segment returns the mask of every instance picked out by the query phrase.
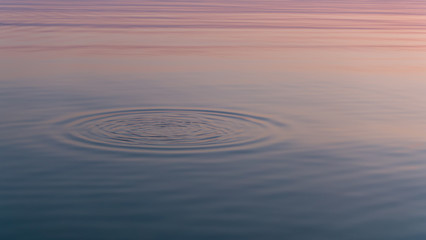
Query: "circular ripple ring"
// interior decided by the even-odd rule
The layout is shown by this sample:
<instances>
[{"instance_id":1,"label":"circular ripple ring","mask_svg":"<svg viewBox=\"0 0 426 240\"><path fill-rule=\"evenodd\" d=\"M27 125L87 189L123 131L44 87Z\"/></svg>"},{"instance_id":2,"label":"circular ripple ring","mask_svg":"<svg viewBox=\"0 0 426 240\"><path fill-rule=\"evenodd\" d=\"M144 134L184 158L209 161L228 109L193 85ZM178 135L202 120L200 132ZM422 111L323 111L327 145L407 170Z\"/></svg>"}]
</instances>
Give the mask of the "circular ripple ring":
<instances>
[{"instance_id":1,"label":"circular ripple ring","mask_svg":"<svg viewBox=\"0 0 426 240\"><path fill-rule=\"evenodd\" d=\"M62 142L87 148L95 148L114 151L148 152L165 153L190 152L232 150L238 150L267 145L281 137L280 132L285 125L276 122L264 117L234 112L211 110L185 109L129 109L125 110L107 111L81 115L60 121L55 124L59 131L55 131Z\"/></svg>"}]
</instances>

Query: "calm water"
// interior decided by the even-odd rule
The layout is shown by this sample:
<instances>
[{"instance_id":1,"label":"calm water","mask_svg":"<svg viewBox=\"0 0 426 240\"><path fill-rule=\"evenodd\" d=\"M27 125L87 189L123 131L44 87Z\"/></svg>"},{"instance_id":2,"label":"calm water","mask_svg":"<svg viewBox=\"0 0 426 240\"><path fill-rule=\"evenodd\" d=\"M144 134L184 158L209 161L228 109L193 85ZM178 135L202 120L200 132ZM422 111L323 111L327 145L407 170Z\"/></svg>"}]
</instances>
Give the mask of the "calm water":
<instances>
[{"instance_id":1,"label":"calm water","mask_svg":"<svg viewBox=\"0 0 426 240\"><path fill-rule=\"evenodd\" d=\"M118 1L0 0L0 239L76 239L314 239L318 240L401 239L426 239L426 4L421 1L307 1L275 0L255 2L246 0L214 1Z\"/></svg>"}]
</instances>

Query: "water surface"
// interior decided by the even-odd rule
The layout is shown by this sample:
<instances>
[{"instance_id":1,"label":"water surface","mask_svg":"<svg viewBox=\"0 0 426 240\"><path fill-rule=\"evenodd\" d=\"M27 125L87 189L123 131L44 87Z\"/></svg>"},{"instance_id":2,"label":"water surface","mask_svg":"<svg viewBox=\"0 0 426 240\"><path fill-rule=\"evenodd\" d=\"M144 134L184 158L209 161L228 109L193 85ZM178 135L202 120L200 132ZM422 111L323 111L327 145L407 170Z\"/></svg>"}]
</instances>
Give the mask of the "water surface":
<instances>
[{"instance_id":1,"label":"water surface","mask_svg":"<svg viewBox=\"0 0 426 240\"><path fill-rule=\"evenodd\" d=\"M426 235L426 179L425 174L426 134L426 82L426 30L426 5L420 1L244 1L75 1L34 0L30 1L0 1L0 239L309 239L424 239Z\"/></svg>"}]
</instances>

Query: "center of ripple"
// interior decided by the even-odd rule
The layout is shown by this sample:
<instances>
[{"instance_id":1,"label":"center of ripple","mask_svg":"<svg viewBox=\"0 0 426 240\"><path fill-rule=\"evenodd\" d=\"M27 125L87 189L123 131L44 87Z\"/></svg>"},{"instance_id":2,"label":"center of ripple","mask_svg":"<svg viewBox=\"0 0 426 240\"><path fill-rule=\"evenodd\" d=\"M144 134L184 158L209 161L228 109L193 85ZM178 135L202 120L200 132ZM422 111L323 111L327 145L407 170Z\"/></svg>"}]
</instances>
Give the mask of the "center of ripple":
<instances>
[{"instance_id":1,"label":"center of ripple","mask_svg":"<svg viewBox=\"0 0 426 240\"><path fill-rule=\"evenodd\" d=\"M233 112L210 110L182 109L132 109L91 113L70 118L56 123L55 136L59 138L61 142L87 148L97 148L105 150L141 152L174 153L180 151L191 152L247 149L271 144L281 138L284 125L267 118L248 114Z\"/></svg>"}]
</instances>

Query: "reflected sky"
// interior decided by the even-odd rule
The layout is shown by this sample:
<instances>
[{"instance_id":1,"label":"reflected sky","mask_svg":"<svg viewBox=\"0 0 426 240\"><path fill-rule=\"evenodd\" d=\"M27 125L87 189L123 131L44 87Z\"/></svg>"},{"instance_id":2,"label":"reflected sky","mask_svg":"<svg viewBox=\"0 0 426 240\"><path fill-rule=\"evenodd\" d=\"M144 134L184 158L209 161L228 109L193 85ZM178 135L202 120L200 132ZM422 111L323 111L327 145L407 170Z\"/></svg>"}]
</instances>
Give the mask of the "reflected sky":
<instances>
[{"instance_id":1,"label":"reflected sky","mask_svg":"<svg viewBox=\"0 0 426 240\"><path fill-rule=\"evenodd\" d=\"M359 122L341 129L341 123L327 128L329 133L344 135L351 129L350 137L362 138L370 131L376 131L379 136L398 136L406 138L424 139L417 129L422 128L423 112L418 110L426 101L423 97L426 57L426 31L424 27L426 6L422 2L376 1L243 1L123 1L119 3L112 1L24 1L0 2L0 28L2 32L0 43L3 82L33 86L48 85L80 91L95 96L128 96L128 101L138 100L138 91L145 86L151 91L156 88L160 94L165 88L182 98L182 105L186 105L198 98L200 103L220 102L222 106L243 102L245 106L256 103L273 113L281 110L276 106L264 102L280 103L289 100L300 103L296 107L286 106L299 114L304 111L315 111L324 122ZM163 107L178 99L150 96L151 101ZM254 93L250 99L244 92L248 89L264 89L263 93ZM319 134L307 134L306 138L324 139L327 130ZM385 119L393 114L391 124L376 121ZM185 85L191 85L197 91L183 90ZM100 84L106 84L107 88L96 90ZM293 92L284 86L292 86L297 91ZM406 127L394 129L395 124ZM225 97L223 101L216 96ZM274 96L271 100L265 96Z\"/></svg>"},{"instance_id":2,"label":"reflected sky","mask_svg":"<svg viewBox=\"0 0 426 240\"><path fill-rule=\"evenodd\" d=\"M424 239L426 232L424 157L426 150L426 81L426 4L422 1L299 1L250 1L246 0L216 1L0 1L0 239L80 239L147 239L305 239L387 239Z\"/></svg>"},{"instance_id":3,"label":"reflected sky","mask_svg":"<svg viewBox=\"0 0 426 240\"><path fill-rule=\"evenodd\" d=\"M426 50L424 24L426 20L426 5L418 1L355 1L263 1L259 3L250 1L123 1L119 3L112 1L24 1L6 1L0 3L0 28L2 35L0 42L0 50L4 56L8 55L7 65L14 57L24 56L29 59L32 53L37 53L41 56L60 58L60 54L79 57L84 56L92 57L114 55L119 57L124 55L143 56L187 56L187 60L181 62L198 62L200 57L194 60L194 56L211 56L219 58L245 58L261 59L264 68L278 69L284 67L316 71L329 68L338 70L377 72L385 73L390 70L400 74L423 73L426 59L422 52ZM159 67L151 66L153 70Z\"/></svg>"}]
</instances>

